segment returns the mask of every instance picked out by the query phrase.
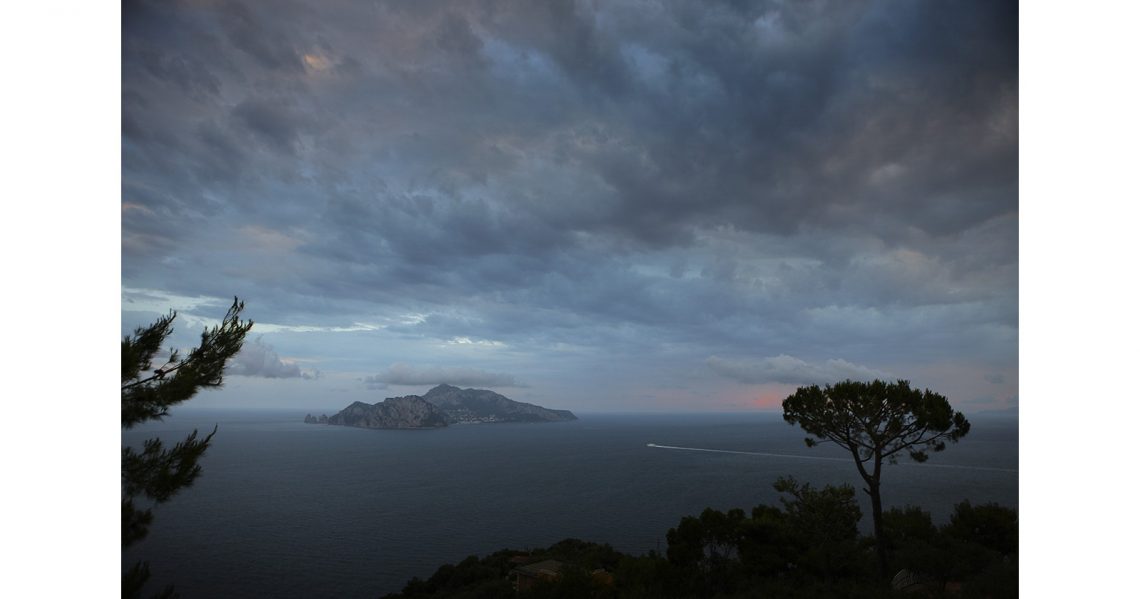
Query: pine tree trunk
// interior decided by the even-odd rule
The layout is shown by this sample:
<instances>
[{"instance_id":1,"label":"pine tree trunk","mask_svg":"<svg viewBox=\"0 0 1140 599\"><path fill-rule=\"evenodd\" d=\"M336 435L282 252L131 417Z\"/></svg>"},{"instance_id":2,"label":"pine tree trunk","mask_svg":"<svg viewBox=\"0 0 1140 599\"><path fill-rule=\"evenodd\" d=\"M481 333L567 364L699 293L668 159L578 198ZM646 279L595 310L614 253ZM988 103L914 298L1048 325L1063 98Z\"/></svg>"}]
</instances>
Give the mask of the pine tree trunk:
<instances>
[{"instance_id":1,"label":"pine tree trunk","mask_svg":"<svg viewBox=\"0 0 1140 599\"><path fill-rule=\"evenodd\" d=\"M885 580L889 576L886 547L886 541L884 537L882 526L882 505L878 481L868 480L868 492L871 497L873 523L876 549L878 557L881 577Z\"/></svg>"}]
</instances>

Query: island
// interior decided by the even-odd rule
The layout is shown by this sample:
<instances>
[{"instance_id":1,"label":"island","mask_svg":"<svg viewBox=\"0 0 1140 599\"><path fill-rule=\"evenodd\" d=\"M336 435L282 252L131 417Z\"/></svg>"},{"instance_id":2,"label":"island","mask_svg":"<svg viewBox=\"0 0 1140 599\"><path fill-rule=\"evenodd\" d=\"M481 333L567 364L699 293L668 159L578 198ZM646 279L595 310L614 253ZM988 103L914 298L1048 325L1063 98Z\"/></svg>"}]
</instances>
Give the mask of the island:
<instances>
[{"instance_id":1,"label":"island","mask_svg":"<svg viewBox=\"0 0 1140 599\"><path fill-rule=\"evenodd\" d=\"M323 424L384 429L428 429L445 427L452 424L471 424L517 422L551 422L577 420L576 416L568 410L555 410L513 400L492 391L480 389L464 389L441 383L422 396L412 395L388 398L375 404L355 402L331 417L326 415L315 417L311 414L305 416L304 423Z\"/></svg>"}]
</instances>

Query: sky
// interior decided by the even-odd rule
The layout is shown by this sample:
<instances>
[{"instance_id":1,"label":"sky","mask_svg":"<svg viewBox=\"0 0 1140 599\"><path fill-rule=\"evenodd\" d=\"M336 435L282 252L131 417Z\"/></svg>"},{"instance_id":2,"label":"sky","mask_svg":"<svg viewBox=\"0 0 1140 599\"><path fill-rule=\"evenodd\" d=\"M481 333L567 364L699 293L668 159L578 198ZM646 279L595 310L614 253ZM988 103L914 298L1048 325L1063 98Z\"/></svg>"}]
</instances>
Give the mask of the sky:
<instances>
[{"instance_id":1,"label":"sky","mask_svg":"<svg viewBox=\"0 0 1140 599\"><path fill-rule=\"evenodd\" d=\"M121 334L175 308L180 316L172 344L186 348L240 296L255 324L221 391L203 392L191 402L198 407L289 407L335 412L349 403L422 392L438 383L493 389L514 399L584 412L775 409L797 386L845 380L902 379L938 392L967 413L1019 406L1018 20L1017 3L999 2L315 2L242 3L197 0L122 3L121 126Z\"/></svg>"}]
</instances>

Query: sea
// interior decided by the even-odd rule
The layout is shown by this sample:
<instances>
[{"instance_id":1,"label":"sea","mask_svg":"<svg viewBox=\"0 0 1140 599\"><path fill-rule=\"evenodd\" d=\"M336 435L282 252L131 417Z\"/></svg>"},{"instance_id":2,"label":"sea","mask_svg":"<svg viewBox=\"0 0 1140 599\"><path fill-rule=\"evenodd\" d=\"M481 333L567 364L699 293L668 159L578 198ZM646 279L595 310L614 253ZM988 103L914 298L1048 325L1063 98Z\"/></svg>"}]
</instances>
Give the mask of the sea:
<instances>
[{"instance_id":1,"label":"sea","mask_svg":"<svg viewBox=\"0 0 1140 599\"><path fill-rule=\"evenodd\" d=\"M123 446L140 446L146 438L158 437L172 445L194 429L218 432L201 462L202 474L193 485L155 508L149 536L122 553L124 571L141 558L149 562L154 590L171 584L185 598L266 597L376 597L401 590L411 577L429 578L440 565L504 549L542 548L568 537L608 544L631 555L666 550L665 534L686 515L698 515L706 506L721 510L780 504L772 482L785 474L815 486L847 484L862 488L851 457L834 446L805 447L803 432L773 412L674 414L578 414L578 421L528 424L470 424L432 430L374 430L302 423L305 411L214 411L183 409L161 422L148 423L122 433ZM916 505L930 512L936 523L945 523L960 500L1018 507L1018 427L1016 417L974 417L970 434L923 464L905 463L886 467L881 488L886 507ZM870 533L870 504L861 491L863 531Z\"/></svg>"}]
</instances>

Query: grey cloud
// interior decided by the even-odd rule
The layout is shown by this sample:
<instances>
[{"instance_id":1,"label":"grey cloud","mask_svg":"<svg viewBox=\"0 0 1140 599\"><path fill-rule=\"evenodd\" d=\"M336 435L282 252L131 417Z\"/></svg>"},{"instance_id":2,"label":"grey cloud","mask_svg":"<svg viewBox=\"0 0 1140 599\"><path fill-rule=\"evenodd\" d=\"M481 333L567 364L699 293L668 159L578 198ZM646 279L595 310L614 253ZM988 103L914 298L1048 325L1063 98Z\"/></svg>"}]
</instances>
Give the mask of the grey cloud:
<instances>
[{"instance_id":1,"label":"grey cloud","mask_svg":"<svg viewBox=\"0 0 1140 599\"><path fill-rule=\"evenodd\" d=\"M389 384L376 379L378 377L370 376L362 379L366 389L371 390L384 390L389 388Z\"/></svg>"},{"instance_id":2,"label":"grey cloud","mask_svg":"<svg viewBox=\"0 0 1140 599\"><path fill-rule=\"evenodd\" d=\"M248 172L249 160L237 141L230 132L214 122L204 121L196 127L196 139L202 143L200 158L195 164L195 174L204 184L227 183L238 183Z\"/></svg>"},{"instance_id":3,"label":"grey cloud","mask_svg":"<svg viewBox=\"0 0 1140 599\"><path fill-rule=\"evenodd\" d=\"M514 376L502 373L496 373L472 368L458 367L417 367L402 363L396 363L383 372L373 376L365 377L364 382L369 389L383 389L390 385L404 385L411 386L444 384L492 387L524 387L516 381Z\"/></svg>"},{"instance_id":4,"label":"grey cloud","mask_svg":"<svg viewBox=\"0 0 1140 599\"><path fill-rule=\"evenodd\" d=\"M988 382L996 385L1005 383L1005 378L1003 374L999 373L992 373L984 375L984 379Z\"/></svg>"},{"instance_id":5,"label":"grey cloud","mask_svg":"<svg viewBox=\"0 0 1140 599\"><path fill-rule=\"evenodd\" d=\"M443 19L437 30L436 44L442 50L456 59L469 65L482 65L481 53L483 46L483 42L473 31L468 21L464 18L453 13L449 13Z\"/></svg>"},{"instance_id":6,"label":"grey cloud","mask_svg":"<svg viewBox=\"0 0 1140 599\"><path fill-rule=\"evenodd\" d=\"M220 90L220 80L200 62L183 55L166 52L157 47L142 47L136 46L126 50L140 59L140 63L149 75L162 82L176 86L182 92L196 97L217 95Z\"/></svg>"},{"instance_id":7,"label":"grey cloud","mask_svg":"<svg viewBox=\"0 0 1140 599\"><path fill-rule=\"evenodd\" d=\"M828 384L848 379L859 380L887 379L892 378L887 373L840 359L832 359L817 363L810 363L801 359L786 355L781 355L753 360L738 360L722 358L714 355L706 359L706 364L716 373L742 383L776 383L801 385Z\"/></svg>"},{"instance_id":8,"label":"grey cloud","mask_svg":"<svg viewBox=\"0 0 1140 599\"><path fill-rule=\"evenodd\" d=\"M292 151L298 135L298 117L285 103L277 101L255 100L246 100L235 107L233 113L237 120L260 138L281 150Z\"/></svg>"},{"instance_id":9,"label":"grey cloud","mask_svg":"<svg viewBox=\"0 0 1140 599\"><path fill-rule=\"evenodd\" d=\"M614 32L603 31L596 14L585 5L570 1L560 1L516 4L509 9L492 12L487 24L497 33L523 46L535 49L550 57L569 78L579 84L581 91L591 95L596 89L610 95L625 91L629 76L628 68L619 49L619 41Z\"/></svg>"},{"instance_id":10,"label":"grey cloud","mask_svg":"<svg viewBox=\"0 0 1140 599\"><path fill-rule=\"evenodd\" d=\"M246 342L239 353L232 358L228 365L228 373L234 375L273 378L317 378L313 373L303 372L297 364L283 361L272 347L264 343L260 337L250 342Z\"/></svg>"},{"instance_id":11,"label":"grey cloud","mask_svg":"<svg viewBox=\"0 0 1140 599\"><path fill-rule=\"evenodd\" d=\"M264 67L271 70L298 71L302 69L301 57L291 42L294 38L283 31L271 28L268 24L281 24L280 20L273 19L263 13L257 14L243 3L232 1L221 3L222 10L227 18L221 20L226 26L229 41L237 48L254 58Z\"/></svg>"}]
</instances>

